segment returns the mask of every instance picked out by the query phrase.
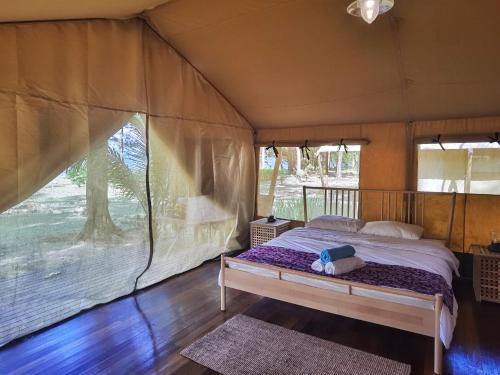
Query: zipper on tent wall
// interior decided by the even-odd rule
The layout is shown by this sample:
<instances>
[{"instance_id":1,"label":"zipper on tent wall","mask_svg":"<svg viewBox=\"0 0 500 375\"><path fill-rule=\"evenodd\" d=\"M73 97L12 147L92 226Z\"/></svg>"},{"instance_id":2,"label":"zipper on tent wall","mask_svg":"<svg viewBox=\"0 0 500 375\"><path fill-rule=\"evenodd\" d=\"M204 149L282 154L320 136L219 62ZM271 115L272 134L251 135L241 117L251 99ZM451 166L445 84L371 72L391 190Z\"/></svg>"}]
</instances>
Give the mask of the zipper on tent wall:
<instances>
[{"instance_id":1,"label":"zipper on tent wall","mask_svg":"<svg viewBox=\"0 0 500 375\"><path fill-rule=\"evenodd\" d=\"M149 255L147 264L145 268L137 277L135 281L134 286L133 293L137 290L138 281L147 271L151 267L154 251L153 225L151 193L150 184L150 152L149 129L149 114L146 114L145 134L146 142L146 177L145 175L147 205L148 207L148 222L149 244Z\"/></svg>"}]
</instances>

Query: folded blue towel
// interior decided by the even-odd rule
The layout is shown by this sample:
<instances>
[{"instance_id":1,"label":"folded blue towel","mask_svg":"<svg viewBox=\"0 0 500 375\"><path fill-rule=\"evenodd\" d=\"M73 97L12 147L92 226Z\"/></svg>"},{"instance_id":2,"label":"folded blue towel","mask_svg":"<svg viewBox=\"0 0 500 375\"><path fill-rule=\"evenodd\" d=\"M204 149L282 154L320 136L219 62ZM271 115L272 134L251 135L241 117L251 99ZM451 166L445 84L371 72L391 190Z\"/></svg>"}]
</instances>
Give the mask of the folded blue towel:
<instances>
[{"instance_id":1,"label":"folded blue towel","mask_svg":"<svg viewBox=\"0 0 500 375\"><path fill-rule=\"evenodd\" d=\"M344 245L336 248L325 249L320 253L320 257L321 261L325 264L329 262L333 262L340 259L351 257L355 255L355 250L352 246L348 245Z\"/></svg>"}]
</instances>

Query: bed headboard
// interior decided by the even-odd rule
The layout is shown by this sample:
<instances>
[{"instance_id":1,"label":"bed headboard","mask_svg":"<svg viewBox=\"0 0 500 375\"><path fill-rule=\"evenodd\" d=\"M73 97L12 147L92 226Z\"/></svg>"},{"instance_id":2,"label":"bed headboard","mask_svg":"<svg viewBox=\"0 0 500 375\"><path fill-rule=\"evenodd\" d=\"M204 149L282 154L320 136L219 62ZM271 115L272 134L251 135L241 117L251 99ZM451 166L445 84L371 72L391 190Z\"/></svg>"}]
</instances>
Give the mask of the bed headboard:
<instances>
[{"instance_id":1,"label":"bed headboard","mask_svg":"<svg viewBox=\"0 0 500 375\"><path fill-rule=\"evenodd\" d=\"M334 215L360 219L367 221L396 221L424 226L424 237L429 238L444 240L449 247L452 231L456 198L456 193L425 192L409 191L382 190L303 186L304 221L308 223L308 219L321 215Z\"/></svg>"}]
</instances>

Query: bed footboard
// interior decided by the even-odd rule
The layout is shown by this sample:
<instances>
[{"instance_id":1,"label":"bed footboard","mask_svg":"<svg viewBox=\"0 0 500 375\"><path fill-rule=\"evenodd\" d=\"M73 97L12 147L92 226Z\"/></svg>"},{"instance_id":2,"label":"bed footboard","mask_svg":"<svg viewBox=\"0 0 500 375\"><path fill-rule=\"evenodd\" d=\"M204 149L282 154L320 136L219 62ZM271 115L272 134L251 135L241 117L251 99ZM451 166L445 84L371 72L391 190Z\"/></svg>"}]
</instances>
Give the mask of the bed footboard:
<instances>
[{"instance_id":1,"label":"bed footboard","mask_svg":"<svg viewBox=\"0 0 500 375\"><path fill-rule=\"evenodd\" d=\"M221 260L220 285L221 297L221 310L226 311L226 288L232 288L318 310L404 330L424 335L434 338L434 371L437 375L442 373L442 344L440 338L440 317L443 304L443 296L439 294L432 296L414 292L352 282L261 264L249 262L245 260L226 257L222 255ZM434 309L420 307L358 295L352 293L353 287L401 296L416 298L433 304ZM315 280L325 281L346 288L346 293L312 286L283 279L283 274L293 274ZM276 277L262 276L228 267L229 264L242 264L275 272Z\"/></svg>"}]
</instances>

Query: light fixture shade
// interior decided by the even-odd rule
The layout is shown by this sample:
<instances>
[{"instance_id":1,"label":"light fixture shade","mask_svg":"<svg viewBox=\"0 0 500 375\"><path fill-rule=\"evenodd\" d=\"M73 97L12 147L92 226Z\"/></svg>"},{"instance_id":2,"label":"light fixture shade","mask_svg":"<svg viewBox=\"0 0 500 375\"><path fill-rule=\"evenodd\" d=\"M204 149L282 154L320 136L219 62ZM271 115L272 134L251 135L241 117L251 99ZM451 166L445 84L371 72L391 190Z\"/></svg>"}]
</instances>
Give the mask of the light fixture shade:
<instances>
[{"instance_id":1,"label":"light fixture shade","mask_svg":"<svg viewBox=\"0 0 500 375\"><path fill-rule=\"evenodd\" d=\"M376 19L379 14L380 8L380 0L358 0L358 6L360 10L362 19L369 24L370 24Z\"/></svg>"}]
</instances>

